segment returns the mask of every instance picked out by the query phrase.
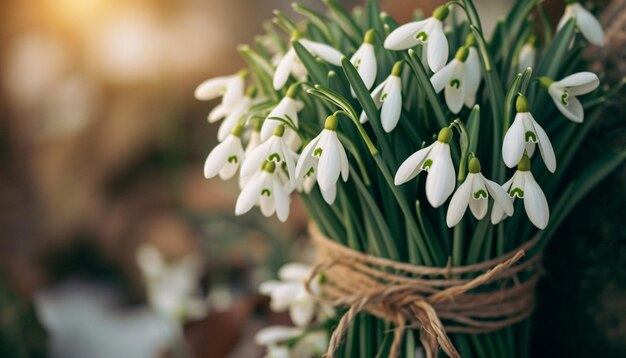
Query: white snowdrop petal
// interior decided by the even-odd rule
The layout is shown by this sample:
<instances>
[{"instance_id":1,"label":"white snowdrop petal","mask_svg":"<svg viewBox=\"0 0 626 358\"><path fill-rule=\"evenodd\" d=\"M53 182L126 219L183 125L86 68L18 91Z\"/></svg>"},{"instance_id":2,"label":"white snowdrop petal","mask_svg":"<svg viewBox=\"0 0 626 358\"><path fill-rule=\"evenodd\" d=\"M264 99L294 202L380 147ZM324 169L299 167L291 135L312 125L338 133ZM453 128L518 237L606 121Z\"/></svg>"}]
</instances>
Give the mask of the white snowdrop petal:
<instances>
[{"instance_id":1,"label":"white snowdrop petal","mask_svg":"<svg viewBox=\"0 0 626 358\"><path fill-rule=\"evenodd\" d=\"M556 169L556 157L550 140L546 133L540 125L530 116L534 130L537 136L540 153L547 168L550 172L554 173Z\"/></svg>"},{"instance_id":2,"label":"white snowdrop petal","mask_svg":"<svg viewBox=\"0 0 626 358\"><path fill-rule=\"evenodd\" d=\"M308 143L303 149L296 165L295 171L295 175L297 179L301 179L311 167L311 163L313 163L316 158L313 157L313 152L317 146L319 139L320 141L321 134L320 134Z\"/></svg>"},{"instance_id":3,"label":"white snowdrop petal","mask_svg":"<svg viewBox=\"0 0 626 358\"><path fill-rule=\"evenodd\" d=\"M349 174L349 163L345 149L339 140L337 138L340 161L341 169L341 175L344 182L348 180Z\"/></svg>"},{"instance_id":4,"label":"white snowdrop petal","mask_svg":"<svg viewBox=\"0 0 626 358\"><path fill-rule=\"evenodd\" d=\"M525 148L525 129L523 123L523 115L526 113L517 113L513 122L513 123L506 133L503 141L502 152L503 160L508 167L511 168L516 167L523 155Z\"/></svg>"},{"instance_id":5,"label":"white snowdrop petal","mask_svg":"<svg viewBox=\"0 0 626 358\"><path fill-rule=\"evenodd\" d=\"M570 95L576 96L586 94L594 90L599 86L600 82L598 77L595 73L589 72L580 72L568 76L557 82L555 81L556 87L563 88L567 88Z\"/></svg>"},{"instance_id":6,"label":"white snowdrop petal","mask_svg":"<svg viewBox=\"0 0 626 358\"><path fill-rule=\"evenodd\" d=\"M400 118L402 106L401 79L396 76L391 76L385 87L385 93L387 94L387 98L383 101L381 113L381 123L384 130L388 133L392 131L396 126Z\"/></svg>"},{"instance_id":7,"label":"white snowdrop petal","mask_svg":"<svg viewBox=\"0 0 626 358\"><path fill-rule=\"evenodd\" d=\"M263 189L267 189L272 191L270 196L261 194L259 201L259 205L262 213L265 217L271 217L275 213L276 209L276 203L274 197L275 193L273 191L273 187L269 185L264 185Z\"/></svg>"},{"instance_id":8,"label":"white snowdrop petal","mask_svg":"<svg viewBox=\"0 0 626 358\"><path fill-rule=\"evenodd\" d=\"M579 29L586 39L593 44L599 46L604 46L605 41L604 37L604 33L602 28L598 20L587 10L581 5L576 3L575 3L570 5L574 11L574 15L576 18L577 25Z\"/></svg>"},{"instance_id":9,"label":"white snowdrop petal","mask_svg":"<svg viewBox=\"0 0 626 358\"><path fill-rule=\"evenodd\" d=\"M218 144L208 155L204 165L204 176L208 179L216 176L227 161L231 151L232 140L229 136L224 142Z\"/></svg>"},{"instance_id":10,"label":"white snowdrop petal","mask_svg":"<svg viewBox=\"0 0 626 358\"><path fill-rule=\"evenodd\" d=\"M422 169L422 163L428 155L432 149L435 143L418 151L413 154L406 159L397 170L394 180L394 185L400 185L407 182L417 176Z\"/></svg>"},{"instance_id":11,"label":"white snowdrop petal","mask_svg":"<svg viewBox=\"0 0 626 358\"><path fill-rule=\"evenodd\" d=\"M433 162L426 180L426 195L429 202L434 208L441 206L454 191L456 178L455 171L450 155L450 149L449 145L439 142L435 142L440 144L440 149L437 153L437 156L433 158Z\"/></svg>"},{"instance_id":12,"label":"white snowdrop petal","mask_svg":"<svg viewBox=\"0 0 626 358\"><path fill-rule=\"evenodd\" d=\"M240 112L231 112L222 122L219 127L217 135L218 141L223 141L229 135L237 124L239 120L239 118L242 113Z\"/></svg>"},{"instance_id":13,"label":"white snowdrop petal","mask_svg":"<svg viewBox=\"0 0 626 358\"><path fill-rule=\"evenodd\" d=\"M524 172L525 178L525 185L524 206L527 214L531 222L538 228L542 230L547 226L549 219L549 208L544 194L542 190L536 182L531 172Z\"/></svg>"},{"instance_id":14,"label":"white snowdrop petal","mask_svg":"<svg viewBox=\"0 0 626 358\"><path fill-rule=\"evenodd\" d=\"M372 44L364 44L364 50L360 65L358 71L365 85L368 90L372 87L376 79L377 73L377 65L374 47Z\"/></svg>"},{"instance_id":15,"label":"white snowdrop petal","mask_svg":"<svg viewBox=\"0 0 626 358\"><path fill-rule=\"evenodd\" d=\"M222 104L227 107L230 108L234 106L244 97L245 81L243 77L236 75L230 80L228 84L222 100Z\"/></svg>"},{"instance_id":16,"label":"white snowdrop petal","mask_svg":"<svg viewBox=\"0 0 626 358\"><path fill-rule=\"evenodd\" d=\"M400 26L391 32L384 41L384 45L385 49L398 51L408 49L417 45L419 42L415 37L427 24L428 19L423 21L413 22Z\"/></svg>"},{"instance_id":17,"label":"white snowdrop petal","mask_svg":"<svg viewBox=\"0 0 626 358\"><path fill-rule=\"evenodd\" d=\"M328 131L327 134L329 138L322 150L323 150L318 163L318 183L323 190L328 190L331 186L335 184L340 174L341 169L341 165L339 156L338 143L336 139L336 132L332 131Z\"/></svg>"},{"instance_id":18,"label":"white snowdrop petal","mask_svg":"<svg viewBox=\"0 0 626 358\"><path fill-rule=\"evenodd\" d=\"M456 115L462 108L464 103L465 95L465 85L464 64L455 60L453 61L457 61L453 67L453 72L451 77L448 83L445 88L445 97L446 103L451 111Z\"/></svg>"},{"instance_id":19,"label":"white snowdrop petal","mask_svg":"<svg viewBox=\"0 0 626 358\"><path fill-rule=\"evenodd\" d=\"M226 85L232 76L222 76L220 77L212 78L205 81L200 84L195 90L194 95L196 99L201 100L210 100L218 97L222 95Z\"/></svg>"},{"instance_id":20,"label":"white snowdrop petal","mask_svg":"<svg viewBox=\"0 0 626 358\"><path fill-rule=\"evenodd\" d=\"M584 110L579 100L575 97L571 95L567 98L567 105L562 103L561 98L563 91L558 89L551 85L548 90L555 104L561 113L567 118L573 121L578 123L582 123L584 119Z\"/></svg>"},{"instance_id":21,"label":"white snowdrop petal","mask_svg":"<svg viewBox=\"0 0 626 358\"><path fill-rule=\"evenodd\" d=\"M233 177L236 173L238 168L238 164L230 163L226 163L221 169L218 174L219 174L219 177L223 180L228 180Z\"/></svg>"},{"instance_id":22,"label":"white snowdrop petal","mask_svg":"<svg viewBox=\"0 0 626 358\"><path fill-rule=\"evenodd\" d=\"M290 281L299 281L307 277L311 270L311 266L309 265L298 262L291 262L284 265L280 268L278 272L278 276L281 280Z\"/></svg>"},{"instance_id":23,"label":"white snowdrop petal","mask_svg":"<svg viewBox=\"0 0 626 358\"><path fill-rule=\"evenodd\" d=\"M238 197L236 204L235 213L237 215L241 215L248 212L254 207L258 200L261 193L261 189L263 185L263 180L260 180L263 176L259 176L261 177L247 183Z\"/></svg>"},{"instance_id":24,"label":"white snowdrop petal","mask_svg":"<svg viewBox=\"0 0 626 358\"><path fill-rule=\"evenodd\" d=\"M534 68L535 66L536 50L534 46L530 44L525 44L522 48L519 55L518 68L518 72L520 73L524 72L527 68Z\"/></svg>"},{"instance_id":25,"label":"white snowdrop petal","mask_svg":"<svg viewBox=\"0 0 626 358\"><path fill-rule=\"evenodd\" d=\"M514 210L511 199L508 195L505 189L504 189L496 183L485 178L480 174L485 184L489 194L493 199L496 204L509 216L513 215L513 210Z\"/></svg>"},{"instance_id":26,"label":"white snowdrop petal","mask_svg":"<svg viewBox=\"0 0 626 358\"><path fill-rule=\"evenodd\" d=\"M245 177L250 175L261 168L268 155L273 143L272 144L272 138L265 142L260 145L250 153L248 154L242 164L241 171L241 175Z\"/></svg>"},{"instance_id":27,"label":"white snowdrop petal","mask_svg":"<svg viewBox=\"0 0 626 358\"><path fill-rule=\"evenodd\" d=\"M280 61L277 66L273 78L273 85L275 90L280 90L284 86L287 81L292 70L292 66L293 66L296 59L296 54L294 49L290 48Z\"/></svg>"},{"instance_id":28,"label":"white snowdrop petal","mask_svg":"<svg viewBox=\"0 0 626 358\"><path fill-rule=\"evenodd\" d=\"M333 65L337 66L341 66L341 58L345 56L336 49L329 45L325 44L304 39L299 42L315 55L319 57L323 60Z\"/></svg>"},{"instance_id":29,"label":"white snowdrop petal","mask_svg":"<svg viewBox=\"0 0 626 358\"><path fill-rule=\"evenodd\" d=\"M229 109L222 104L219 104L213 108L209 113L207 119L209 123L214 123L223 118L229 113Z\"/></svg>"},{"instance_id":30,"label":"white snowdrop petal","mask_svg":"<svg viewBox=\"0 0 626 358\"><path fill-rule=\"evenodd\" d=\"M427 49L427 57L429 66L432 71L435 72L439 71L447 62L449 53L448 42L443 30L443 26L440 21L436 20L438 23L434 25L433 29L428 40Z\"/></svg>"},{"instance_id":31,"label":"white snowdrop petal","mask_svg":"<svg viewBox=\"0 0 626 358\"><path fill-rule=\"evenodd\" d=\"M331 186L331 187L326 190L325 190L320 187L320 191L324 200L331 206L334 202L336 198L336 191L337 193L336 183L332 185Z\"/></svg>"},{"instance_id":32,"label":"white snowdrop petal","mask_svg":"<svg viewBox=\"0 0 626 358\"><path fill-rule=\"evenodd\" d=\"M463 216L468 206L471 194L472 182L474 174L470 173L467 177L465 181L459 186L457 190L452 197L450 202L448 208L446 219L447 224L450 228L458 224Z\"/></svg>"},{"instance_id":33,"label":"white snowdrop petal","mask_svg":"<svg viewBox=\"0 0 626 358\"><path fill-rule=\"evenodd\" d=\"M289 197L285 192L281 184L278 180L274 180L273 187L273 191L275 203L277 217L281 222L285 222L289 215Z\"/></svg>"},{"instance_id":34,"label":"white snowdrop petal","mask_svg":"<svg viewBox=\"0 0 626 358\"><path fill-rule=\"evenodd\" d=\"M475 104L475 97L480 85L482 75L481 70L480 62L477 51L474 47L470 47L468 57L465 62L465 98L464 102L467 107L470 108Z\"/></svg>"},{"instance_id":35,"label":"white snowdrop petal","mask_svg":"<svg viewBox=\"0 0 626 358\"><path fill-rule=\"evenodd\" d=\"M431 78L431 83L433 86L434 90L438 93L442 91L450 81L453 74L456 61L452 61L446 65L439 71L434 74Z\"/></svg>"},{"instance_id":36,"label":"white snowdrop petal","mask_svg":"<svg viewBox=\"0 0 626 358\"><path fill-rule=\"evenodd\" d=\"M471 211L474 216L477 220L482 220L485 216L487 212L488 208L488 203L490 202L486 199L475 199L471 198L469 202L470 211Z\"/></svg>"}]
</instances>

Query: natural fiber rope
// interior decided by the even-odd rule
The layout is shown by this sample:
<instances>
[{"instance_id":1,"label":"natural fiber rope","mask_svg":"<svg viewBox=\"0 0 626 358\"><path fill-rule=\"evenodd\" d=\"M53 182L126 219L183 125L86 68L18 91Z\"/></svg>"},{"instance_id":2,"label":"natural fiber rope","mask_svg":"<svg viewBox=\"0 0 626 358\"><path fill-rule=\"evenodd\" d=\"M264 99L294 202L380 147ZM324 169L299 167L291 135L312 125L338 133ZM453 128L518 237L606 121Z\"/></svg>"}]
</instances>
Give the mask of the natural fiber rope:
<instances>
[{"instance_id":1,"label":"natural fiber rope","mask_svg":"<svg viewBox=\"0 0 626 358\"><path fill-rule=\"evenodd\" d=\"M405 329L409 327L420 329L420 339L428 358L436 358L439 346L450 357L461 357L445 332L476 334L491 332L524 320L532 313L534 302L534 289L540 273L540 253L519 264L520 259L537 243L538 237L498 258L473 265L452 268L449 261L447 267L441 268L413 265L373 256L350 249L324 236L312 223L309 231L318 250L318 260L305 282L308 292L326 305L349 307L347 311L341 318L331 337L326 357L332 358L340 345L350 324L358 313L365 311L386 321L395 323L394 336L390 351L390 357L398 357ZM324 279L320 294L316 296L310 288L312 281L323 271ZM488 283L490 290L481 292L469 292ZM525 273L523 282L517 275L521 273Z\"/></svg>"}]
</instances>

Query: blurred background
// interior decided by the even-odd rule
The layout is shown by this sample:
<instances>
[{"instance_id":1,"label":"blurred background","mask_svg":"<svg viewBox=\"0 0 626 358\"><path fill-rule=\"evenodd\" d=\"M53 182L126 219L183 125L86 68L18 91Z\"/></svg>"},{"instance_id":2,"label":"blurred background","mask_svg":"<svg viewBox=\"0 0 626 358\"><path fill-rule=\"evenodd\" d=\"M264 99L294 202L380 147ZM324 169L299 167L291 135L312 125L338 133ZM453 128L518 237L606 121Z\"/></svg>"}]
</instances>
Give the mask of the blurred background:
<instances>
[{"instance_id":1,"label":"blurred background","mask_svg":"<svg viewBox=\"0 0 626 358\"><path fill-rule=\"evenodd\" d=\"M236 183L202 178L202 163L215 142L216 126L207 125L206 115L216 103L196 102L192 93L205 78L234 73L243 65L235 46L253 41L276 7L290 14L288 1L272 0L4 0L0 5L0 272L0 357L159 357L185 353L200 357L261 357L264 352L252 342L255 331L271 323L288 323L288 317L269 313L266 300L257 293L258 282L272 277L283 262L306 259L306 214L296 200L286 225L254 213L235 219ZM626 356L626 230L623 224L623 205L626 201L625 171L623 167L583 202L549 247L535 327L535 356ZM597 2L607 34L608 45L589 54L594 71L608 73L608 81L617 82L624 74L626 42L625 0ZM609 147L624 148L624 99L607 110L607 118L592 132L585 155L593 156ZM416 1L384 0L381 7L402 23L410 20ZM491 24L504 13L512 1L476 1L485 21ZM562 1L545 2L556 22L563 10ZM419 1L424 13L430 13L441 1ZM311 7L321 9L319 1L301 1ZM171 324L172 317L185 323L183 328ZM359 1L342 1L349 8Z\"/></svg>"}]
</instances>

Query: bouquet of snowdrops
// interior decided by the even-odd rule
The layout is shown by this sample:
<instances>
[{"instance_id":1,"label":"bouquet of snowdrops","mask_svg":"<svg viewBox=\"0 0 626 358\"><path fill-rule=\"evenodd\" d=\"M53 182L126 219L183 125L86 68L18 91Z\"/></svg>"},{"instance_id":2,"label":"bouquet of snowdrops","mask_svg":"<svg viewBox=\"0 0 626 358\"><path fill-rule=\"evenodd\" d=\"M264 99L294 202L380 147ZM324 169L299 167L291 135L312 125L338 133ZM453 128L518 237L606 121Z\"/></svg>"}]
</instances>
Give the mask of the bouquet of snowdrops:
<instances>
[{"instance_id":1,"label":"bouquet of snowdrops","mask_svg":"<svg viewBox=\"0 0 626 358\"><path fill-rule=\"evenodd\" d=\"M452 0L440 6L427 18L401 25L381 10L375 0L349 12L333 0L323 0L328 10L323 14L296 3L292 9L303 17L298 23L276 10L274 21L253 46L243 45L238 49L249 67L233 75L209 79L198 86L195 95L199 100L223 99L209 114L209 123L221 121L218 133L219 144L211 151L204 166L204 177L238 178L241 190L234 210L239 216L259 207L263 215L288 220L292 195L297 192L312 218L324 235L352 249L409 264L436 267L468 265L495 258L538 236L536 251L540 251L579 200L625 159L625 153L608 153L577 173L566 172L588 131L599 118L603 102L622 87L598 89L600 81L596 74L585 71L580 51L587 46L603 46L604 34L596 18L579 3L566 0L566 10L557 28L553 29L539 0L517 0L507 17L497 23L492 39L485 38L478 13L470 0ZM288 310L296 327L268 327L257 334L258 343L268 346L271 357L306 357L326 352L330 331L337 322L335 310L311 298L324 284L324 275L317 276L308 291L303 284L310 267L290 263L279 272L280 281L265 282L260 291L271 296L271 308L278 311ZM452 339L462 356L527 356L529 321L525 321L485 335L455 334ZM361 313L353 322L339 355L364 357L386 356L391 345L390 324ZM409 330L402 345L408 357L421 351Z\"/></svg>"}]
</instances>

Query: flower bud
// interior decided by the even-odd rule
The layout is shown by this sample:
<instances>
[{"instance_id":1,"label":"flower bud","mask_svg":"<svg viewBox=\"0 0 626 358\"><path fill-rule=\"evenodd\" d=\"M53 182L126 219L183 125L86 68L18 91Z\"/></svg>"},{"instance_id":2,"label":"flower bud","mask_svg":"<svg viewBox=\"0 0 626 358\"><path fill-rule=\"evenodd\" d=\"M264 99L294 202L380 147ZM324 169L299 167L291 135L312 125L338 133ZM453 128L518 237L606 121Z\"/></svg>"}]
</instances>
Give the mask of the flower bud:
<instances>
[{"instance_id":1,"label":"flower bud","mask_svg":"<svg viewBox=\"0 0 626 358\"><path fill-rule=\"evenodd\" d=\"M325 122L325 129L328 130L336 131L338 124L338 118L334 115L330 115L332 116L328 116Z\"/></svg>"},{"instance_id":2,"label":"flower bud","mask_svg":"<svg viewBox=\"0 0 626 358\"><path fill-rule=\"evenodd\" d=\"M520 93L517 98L516 103L516 109L518 113L524 113L529 112L528 107L528 102L525 96Z\"/></svg>"},{"instance_id":3,"label":"flower bud","mask_svg":"<svg viewBox=\"0 0 626 358\"><path fill-rule=\"evenodd\" d=\"M448 144L451 142L453 135L453 130L447 127L443 127L439 132L437 140L443 143Z\"/></svg>"},{"instance_id":4,"label":"flower bud","mask_svg":"<svg viewBox=\"0 0 626 358\"><path fill-rule=\"evenodd\" d=\"M373 44L375 39L375 30L373 29L369 29L365 34L363 42L367 44Z\"/></svg>"},{"instance_id":5,"label":"flower bud","mask_svg":"<svg viewBox=\"0 0 626 358\"><path fill-rule=\"evenodd\" d=\"M391 75L400 77L399 76L401 75L403 65L403 61L401 60L395 63L392 69Z\"/></svg>"},{"instance_id":6,"label":"flower bud","mask_svg":"<svg viewBox=\"0 0 626 358\"><path fill-rule=\"evenodd\" d=\"M461 46L457 51L455 57L458 60L462 62L465 62L469 54L469 50L468 47L464 46Z\"/></svg>"},{"instance_id":7,"label":"flower bud","mask_svg":"<svg viewBox=\"0 0 626 358\"><path fill-rule=\"evenodd\" d=\"M469 166L469 172L473 174L480 173L481 171L481 167L480 162L477 157L473 157L469 162L468 168Z\"/></svg>"},{"instance_id":8,"label":"flower bud","mask_svg":"<svg viewBox=\"0 0 626 358\"><path fill-rule=\"evenodd\" d=\"M431 16L441 21L444 21L447 17L449 14L449 10L447 6L445 5L443 5L436 8Z\"/></svg>"}]
</instances>

